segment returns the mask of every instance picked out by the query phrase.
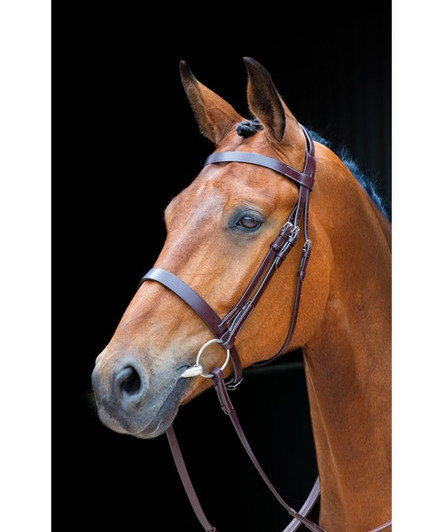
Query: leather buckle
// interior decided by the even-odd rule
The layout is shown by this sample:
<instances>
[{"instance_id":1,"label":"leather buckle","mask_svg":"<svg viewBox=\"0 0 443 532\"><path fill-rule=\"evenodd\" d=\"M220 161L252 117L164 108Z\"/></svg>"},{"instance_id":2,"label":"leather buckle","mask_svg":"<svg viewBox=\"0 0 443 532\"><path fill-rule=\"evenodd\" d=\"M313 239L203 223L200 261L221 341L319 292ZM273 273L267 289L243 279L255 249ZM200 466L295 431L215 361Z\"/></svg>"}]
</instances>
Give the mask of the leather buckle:
<instances>
[{"instance_id":1,"label":"leather buckle","mask_svg":"<svg viewBox=\"0 0 443 532\"><path fill-rule=\"evenodd\" d=\"M311 240L307 239L303 247L302 257L301 258L298 272L297 274L299 278L303 281L305 277L307 264L311 254L312 244Z\"/></svg>"},{"instance_id":2,"label":"leather buckle","mask_svg":"<svg viewBox=\"0 0 443 532\"><path fill-rule=\"evenodd\" d=\"M222 347L228 349L232 347L237 336L239 331L253 309L253 300L248 300L244 306L240 308L231 320L231 322L227 329L220 337Z\"/></svg>"},{"instance_id":3,"label":"leather buckle","mask_svg":"<svg viewBox=\"0 0 443 532\"><path fill-rule=\"evenodd\" d=\"M279 267L292 247L293 247L297 240L300 232L299 226L295 226L291 231L288 236L286 241L281 248L277 255L275 259L274 264L275 270Z\"/></svg>"}]
</instances>

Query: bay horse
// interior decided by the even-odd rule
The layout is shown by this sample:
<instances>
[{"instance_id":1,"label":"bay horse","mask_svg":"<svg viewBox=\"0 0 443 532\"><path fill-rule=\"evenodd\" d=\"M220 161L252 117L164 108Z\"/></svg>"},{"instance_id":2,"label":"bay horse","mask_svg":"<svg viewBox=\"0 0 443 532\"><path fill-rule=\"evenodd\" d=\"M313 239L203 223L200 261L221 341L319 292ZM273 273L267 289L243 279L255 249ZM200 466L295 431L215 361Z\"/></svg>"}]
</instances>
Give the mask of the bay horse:
<instances>
[{"instance_id":1,"label":"bay horse","mask_svg":"<svg viewBox=\"0 0 443 532\"><path fill-rule=\"evenodd\" d=\"M165 215L167 238L154 267L143 279L109 343L97 358L92 379L100 420L112 430L147 440L169 431L180 405L192 400L211 385L227 381L236 387L241 380L241 369L302 347L321 490L319 530L356 532L389 528L391 507L391 225L382 210L336 154L298 122L280 96L267 70L254 59L245 58L248 77L247 98L253 121L244 118L222 98L198 81L184 62L180 63L182 83L202 133L217 147L196 179L167 205ZM157 170L168 173L168 163L162 163Z\"/></svg>"}]
</instances>

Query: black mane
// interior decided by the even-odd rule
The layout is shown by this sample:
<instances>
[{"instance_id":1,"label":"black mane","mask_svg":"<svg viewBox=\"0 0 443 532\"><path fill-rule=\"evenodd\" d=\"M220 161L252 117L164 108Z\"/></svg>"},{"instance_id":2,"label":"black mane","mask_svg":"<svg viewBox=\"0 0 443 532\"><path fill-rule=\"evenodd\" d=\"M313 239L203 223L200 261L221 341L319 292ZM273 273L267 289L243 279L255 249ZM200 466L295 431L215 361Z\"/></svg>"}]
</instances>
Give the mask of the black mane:
<instances>
[{"instance_id":1,"label":"black mane","mask_svg":"<svg viewBox=\"0 0 443 532\"><path fill-rule=\"evenodd\" d=\"M377 192L373 182L363 173L356 163L351 157L347 149L343 147L334 150L330 141L328 141L315 131L309 130L313 140L318 142L335 151L347 168L354 176L380 210L389 221L391 221L391 206L389 202L381 197ZM256 117L252 119L243 121L237 125L236 130L238 135L247 138L253 135L263 128L260 122Z\"/></svg>"},{"instance_id":2,"label":"black mane","mask_svg":"<svg viewBox=\"0 0 443 532\"><path fill-rule=\"evenodd\" d=\"M376 190L374 183L363 173L356 163L351 157L348 151L345 147L340 147L336 150L332 148L332 143L326 140L320 135L314 131L310 130L311 135L314 140L326 146L334 151L357 180L380 210L389 221L391 221L391 206L389 202L381 197Z\"/></svg>"}]
</instances>

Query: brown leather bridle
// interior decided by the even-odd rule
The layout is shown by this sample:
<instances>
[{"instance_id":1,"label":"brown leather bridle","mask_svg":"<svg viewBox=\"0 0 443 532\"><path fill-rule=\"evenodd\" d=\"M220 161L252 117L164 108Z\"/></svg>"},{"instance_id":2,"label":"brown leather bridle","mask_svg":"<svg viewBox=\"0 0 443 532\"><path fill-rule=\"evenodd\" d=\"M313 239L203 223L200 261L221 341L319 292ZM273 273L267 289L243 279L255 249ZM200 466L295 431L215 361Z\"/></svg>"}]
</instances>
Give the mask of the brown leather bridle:
<instances>
[{"instance_id":1,"label":"brown leather bridle","mask_svg":"<svg viewBox=\"0 0 443 532\"><path fill-rule=\"evenodd\" d=\"M242 296L224 318L220 318L208 303L188 285L172 273L160 268L150 269L140 282L151 280L159 282L175 293L197 313L225 349L229 349L234 371L233 378L227 383L227 387L232 390L242 381L242 364L235 346L235 341L242 327L257 304L273 275L296 243L300 233L299 223L303 215L304 245L298 272L297 288L290 327L285 342L279 351L268 363L278 357L286 350L293 335L297 318L302 285L311 251L311 242L308 236L308 218L309 194L313 187L316 164L314 143L309 132L303 127L307 143L303 173L276 159L260 154L248 152L217 152L206 158L205 165L232 162L248 163L268 168L281 174L300 186L298 202L289 215L278 236L270 245L269 250Z\"/></svg>"},{"instance_id":2,"label":"brown leather bridle","mask_svg":"<svg viewBox=\"0 0 443 532\"><path fill-rule=\"evenodd\" d=\"M312 245L308 232L310 192L313 188L316 167L315 148L313 140L308 130L301 125L306 139L305 160L302 172L276 159L261 154L249 152L215 152L206 159L205 165L236 162L258 165L272 170L286 177L299 186L299 198L275 240L270 244L270 248L243 294L230 311L221 319L206 301L186 283L172 273L160 268L152 268L142 277L140 284L147 280L159 282L173 292L192 308L205 323L217 339L209 341L203 347L214 341L218 341L228 354L226 361L222 368L217 367L212 369L210 374L203 374L203 367L199 364L200 352L197 358L196 364L185 371L182 377L201 375L212 379L223 412L229 416L243 446L257 470L268 487L279 502L293 518L283 532L294 532L302 523L312 532L325 532L321 527L306 518L320 495L320 483L317 479L306 501L299 512L290 507L278 493L261 467L252 450L240 424L228 392L236 389L243 379L243 370L241 361L235 346L235 341L241 329L260 299L275 272L295 245L300 235L300 221L303 220L303 230L304 242L297 273L297 284L290 325L285 341L279 351L271 359L254 365L263 365L272 362L287 350L295 330L299 308L302 286L311 252ZM209 522L202 508L193 486L172 426L167 431L168 441L180 476L191 504L198 519L206 532L217 532L216 528ZM222 370L230 357L235 372L229 380L225 383ZM370 532L380 531L391 525L390 521Z\"/></svg>"}]
</instances>

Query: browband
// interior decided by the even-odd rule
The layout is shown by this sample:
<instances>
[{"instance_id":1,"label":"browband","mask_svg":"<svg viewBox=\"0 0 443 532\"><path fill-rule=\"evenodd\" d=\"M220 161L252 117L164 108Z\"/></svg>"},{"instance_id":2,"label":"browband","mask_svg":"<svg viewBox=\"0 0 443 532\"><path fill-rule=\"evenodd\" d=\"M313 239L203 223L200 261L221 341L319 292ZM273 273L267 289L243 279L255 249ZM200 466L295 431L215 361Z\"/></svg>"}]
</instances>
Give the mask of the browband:
<instances>
[{"instance_id":1,"label":"browband","mask_svg":"<svg viewBox=\"0 0 443 532\"><path fill-rule=\"evenodd\" d=\"M208 156L204 164L206 165L214 163L233 162L239 162L252 164L268 168L281 174L297 184L304 186L312 190L314 183L315 159L313 155L307 154L305 169L303 173L301 173L292 167L276 159L261 154L250 152L233 152L217 152Z\"/></svg>"}]
</instances>

